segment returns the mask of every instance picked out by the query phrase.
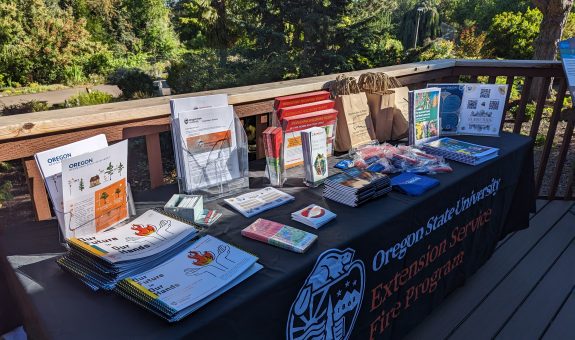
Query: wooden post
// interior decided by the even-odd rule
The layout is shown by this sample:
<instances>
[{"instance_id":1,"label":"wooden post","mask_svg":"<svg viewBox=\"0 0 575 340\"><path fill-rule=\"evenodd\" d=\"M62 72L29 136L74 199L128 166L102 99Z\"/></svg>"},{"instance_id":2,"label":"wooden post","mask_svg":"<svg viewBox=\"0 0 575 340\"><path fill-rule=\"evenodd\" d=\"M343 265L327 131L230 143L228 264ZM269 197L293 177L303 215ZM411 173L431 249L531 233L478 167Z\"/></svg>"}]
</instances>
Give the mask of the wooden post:
<instances>
[{"instance_id":1,"label":"wooden post","mask_svg":"<svg viewBox=\"0 0 575 340\"><path fill-rule=\"evenodd\" d=\"M268 114L263 114L256 117L256 159L260 159L265 157L265 153L263 139L263 132L268 126Z\"/></svg>"},{"instance_id":2,"label":"wooden post","mask_svg":"<svg viewBox=\"0 0 575 340\"><path fill-rule=\"evenodd\" d=\"M42 176L38 167L34 159L23 159L23 165L27 181L29 191L35 214L36 220L41 221L48 220L52 218L47 194Z\"/></svg>"},{"instance_id":3,"label":"wooden post","mask_svg":"<svg viewBox=\"0 0 575 340\"><path fill-rule=\"evenodd\" d=\"M145 136L146 140L146 145L148 161L149 172L151 187L153 189L158 187L163 184L163 168L159 136L159 133L153 133Z\"/></svg>"}]
</instances>

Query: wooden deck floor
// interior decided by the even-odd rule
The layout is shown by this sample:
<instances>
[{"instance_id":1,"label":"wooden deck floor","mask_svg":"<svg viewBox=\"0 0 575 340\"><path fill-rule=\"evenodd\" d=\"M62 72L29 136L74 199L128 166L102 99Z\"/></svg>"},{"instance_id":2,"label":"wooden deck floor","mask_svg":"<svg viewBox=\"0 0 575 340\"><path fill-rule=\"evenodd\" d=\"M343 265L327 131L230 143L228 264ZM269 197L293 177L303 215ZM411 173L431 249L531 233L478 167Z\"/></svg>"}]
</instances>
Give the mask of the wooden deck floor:
<instances>
[{"instance_id":1,"label":"wooden deck floor","mask_svg":"<svg viewBox=\"0 0 575 340\"><path fill-rule=\"evenodd\" d=\"M575 201L538 201L537 207L538 211L531 218L530 228L510 235L500 243L492 258L461 288L448 297L428 318L408 335L407 339L522 339L575 339Z\"/></svg>"}]
</instances>

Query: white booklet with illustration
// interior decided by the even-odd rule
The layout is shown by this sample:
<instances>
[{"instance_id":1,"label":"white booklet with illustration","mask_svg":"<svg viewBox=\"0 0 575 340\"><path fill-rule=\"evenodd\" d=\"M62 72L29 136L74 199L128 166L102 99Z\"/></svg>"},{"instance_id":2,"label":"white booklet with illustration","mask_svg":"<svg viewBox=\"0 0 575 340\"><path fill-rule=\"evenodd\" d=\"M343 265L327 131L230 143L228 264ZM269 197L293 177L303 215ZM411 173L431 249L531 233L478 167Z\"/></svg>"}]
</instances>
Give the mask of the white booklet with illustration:
<instances>
[{"instance_id":1,"label":"white booklet with illustration","mask_svg":"<svg viewBox=\"0 0 575 340\"><path fill-rule=\"evenodd\" d=\"M220 184L240 177L239 161L235 125L235 116L232 106L201 109L184 112L180 112L178 120L181 139L180 143L182 152L182 169L185 179L186 191L192 191L214 185Z\"/></svg>"},{"instance_id":2,"label":"white booklet with illustration","mask_svg":"<svg viewBox=\"0 0 575 340\"><path fill-rule=\"evenodd\" d=\"M225 199L223 200L247 218L251 217L262 212L295 200L295 198L290 195L272 187L268 187L252 192L251 192L235 197Z\"/></svg>"},{"instance_id":3,"label":"white booklet with illustration","mask_svg":"<svg viewBox=\"0 0 575 340\"><path fill-rule=\"evenodd\" d=\"M152 299L148 304L156 305L156 309L163 309L169 314L173 314L188 308L196 309L194 305L202 303L204 299L208 298L233 281L255 264L258 258L210 235L206 235L195 242L182 252L157 267L125 280L122 284L130 286L136 291L143 292Z\"/></svg>"},{"instance_id":4,"label":"white booklet with illustration","mask_svg":"<svg viewBox=\"0 0 575 340\"><path fill-rule=\"evenodd\" d=\"M127 165L128 141L126 140L105 148L62 160L63 203L64 221L64 238L68 238L91 234L104 230L120 222L125 220L129 217L127 191Z\"/></svg>"},{"instance_id":5,"label":"white booklet with illustration","mask_svg":"<svg viewBox=\"0 0 575 340\"><path fill-rule=\"evenodd\" d=\"M35 160L44 179L48 194L53 206L58 222L63 234L65 234L64 212L63 199L62 166L62 161L67 159L104 148L108 146L105 134L101 134L95 136L59 147L41 152L35 154Z\"/></svg>"},{"instance_id":6,"label":"white booklet with illustration","mask_svg":"<svg viewBox=\"0 0 575 340\"><path fill-rule=\"evenodd\" d=\"M71 238L66 241L71 244L94 256L113 264L121 262L137 260L163 252L198 233L197 229L193 226L153 210L149 210L130 222L103 233L95 233Z\"/></svg>"}]
</instances>

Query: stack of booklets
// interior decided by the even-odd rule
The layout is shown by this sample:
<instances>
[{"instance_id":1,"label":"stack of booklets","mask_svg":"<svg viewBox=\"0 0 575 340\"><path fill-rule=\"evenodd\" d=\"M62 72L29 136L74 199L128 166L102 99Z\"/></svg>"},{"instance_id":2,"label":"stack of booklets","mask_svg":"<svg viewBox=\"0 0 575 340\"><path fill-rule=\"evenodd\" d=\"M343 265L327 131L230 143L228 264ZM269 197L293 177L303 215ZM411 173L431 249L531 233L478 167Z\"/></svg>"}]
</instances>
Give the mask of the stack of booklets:
<instances>
[{"instance_id":1,"label":"stack of booklets","mask_svg":"<svg viewBox=\"0 0 575 340\"><path fill-rule=\"evenodd\" d=\"M325 128L316 127L301 131L301 135L305 174L305 183L310 186L315 187L321 184L328 175L328 159Z\"/></svg>"},{"instance_id":2,"label":"stack of booklets","mask_svg":"<svg viewBox=\"0 0 575 340\"><path fill-rule=\"evenodd\" d=\"M317 235L276 222L260 218L244 229L241 232L243 236L256 240L299 253L303 253L314 243L317 238Z\"/></svg>"},{"instance_id":3,"label":"stack of booklets","mask_svg":"<svg viewBox=\"0 0 575 340\"><path fill-rule=\"evenodd\" d=\"M118 282L125 278L152 268L172 257L186 247L188 242L198 235L199 230L195 227L178 218L156 210L148 210L142 215L128 223L108 231L66 239L71 251L56 261L65 270L71 273L93 289L113 289Z\"/></svg>"},{"instance_id":4,"label":"stack of booklets","mask_svg":"<svg viewBox=\"0 0 575 340\"><path fill-rule=\"evenodd\" d=\"M444 158L460 162L471 165L477 165L494 158L498 156L499 149L491 147L465 142L448 137L444 137L434 141L423 144L422 149L429 153L434 155L443 156Z\"/></svg>"},{"instance_id":5,"label":"stack of booklets","mask_svg":"<svg viewBox=\"0 0 575 340\"><path fill-rule=\"evenodd\" d=\"M283 185L284 179L284 169L282 153L283 141L283 130L278 127L268 127L263 133L264 148L266 157L266 165L267 163L266 172L272 186L279 186Z\"/></svg>"},{"instance_id":6,"label":"stack of booklets","mask_svg":"<svg viewBox=\"0 0 575 340\"><path fill-rule=\"evenodd\" d=\"M301 131L313 127L320 127L324 129L326 133L327 156L333 154L333 144L335 137L335 126L338 112L334 109L335 105L334 101L329 99L330 95L329 91L316 91L306 93L275 98L274 107L274 119L284 132L284 162L285 168L291 168L303 164L303 156L301 135Z\"/></svg>"},{"instance_id":7,"label":"stack of booklets","mask_svg":"<svg viewBox=\"0 0 575 340\"><path fill-rule=\"evenodd\" d=\"M248 218L265 211L290 202L296 199L290 195L272 187L267 187L257 191L251 192L235 197L226 199L223 200L244 216Z\"/></svg>"},{"instance_id":8,"label":"stack of booklets","mask_svg":"<svg viewBox=\"0 0 575 340\"><path fill-rule=\"evenodd\" d=\"M385 195L391 191L390 180L388 176L383 174L362 170L355 168L350 168L341 173L329 177L324 181L325 185L323 193L324 197L352 207L356 207L372 199L378 198Z\"/></svg>"},{"instance_id":9,"label":"stack of booklets","mask_svg":"<svg viewBox=\"0 0 575 340\"><path fill-rule=\"evenodd\" d=\"M115 290L119 294L140 306L171 322L178 321L195 311L248 278L263 267L256 262L258 258L212 236L206 235L183 249L170 259L150 269L135 275L131 275L120 281Z\"/></svg>"},{"instance_id":10,"label":"stack of booklets","mask_svg":"<svg viewBox=\"0 0 575 340\"><path fill-rule=\"evenodd\" d=\"M302 209L297 211L291 214L292 219L301 223L317 229L334 219L337 215L330 211L324 208L314 204L312 204Z\"/></svg>"}]
</instances>

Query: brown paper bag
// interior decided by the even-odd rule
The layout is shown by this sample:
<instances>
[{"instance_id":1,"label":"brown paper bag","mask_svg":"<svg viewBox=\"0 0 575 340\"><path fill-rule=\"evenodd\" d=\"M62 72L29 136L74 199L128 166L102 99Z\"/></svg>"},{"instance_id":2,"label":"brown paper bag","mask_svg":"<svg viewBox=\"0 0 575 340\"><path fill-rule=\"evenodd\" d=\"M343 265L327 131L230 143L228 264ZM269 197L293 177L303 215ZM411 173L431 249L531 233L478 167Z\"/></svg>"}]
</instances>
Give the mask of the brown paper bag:
<instances>
[{"instance_id":1,"label":"brown paper bag","mask_svg":"<svg viewBox=\"0 0 575 340\"><path fill-rule=\"evenodd\" d=\"M391 136L391 139L396 140L408 137L409 121L409 114L408 95L409 89L406 87L401 87L399 88L394 88L394 99L393 120L393 124Z\"/></svg>"},{"instance_id":2,"label":"brown paper bag","mask_svg":"<svg viewBox=\"0 0 575 340\"><path fill-rule=\"evenodd\" d=\"M336 133L334 147L336 151L341 152L347 151L351 148L367 143L374 139L375 135L365 92L355 93L337 96L335 107L338 112L338 117L336 129Z\"/></svg>"},{"instance_id":3,"label":"brown paper bag","mask_svg":"<svg viewBox=\"0 0 575 340\"><path fill-rule=\"evenodd\" d=\"M368 107L369 105L371 118L374 126L375 134L376 139L380 142L384 142L392 138L392 133L395 103L395 96L393 91L386 91L385 93L379 92L371 93L367 93Z\"/></svg>"}]
</instances>

